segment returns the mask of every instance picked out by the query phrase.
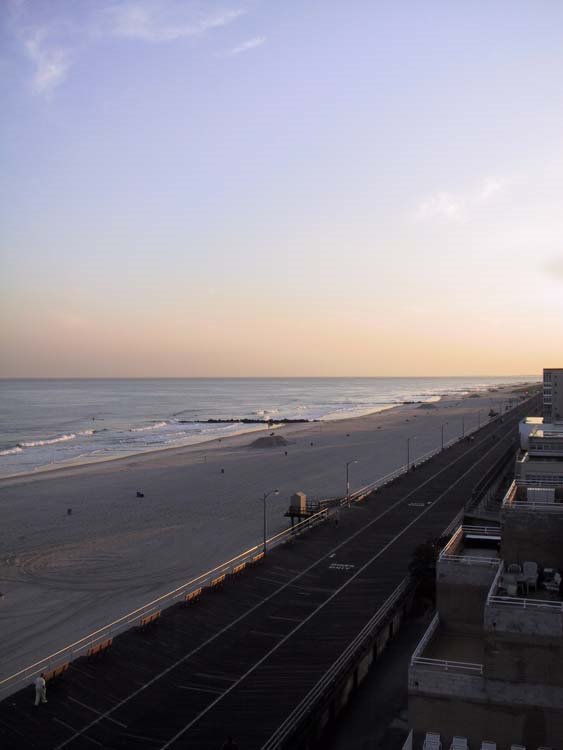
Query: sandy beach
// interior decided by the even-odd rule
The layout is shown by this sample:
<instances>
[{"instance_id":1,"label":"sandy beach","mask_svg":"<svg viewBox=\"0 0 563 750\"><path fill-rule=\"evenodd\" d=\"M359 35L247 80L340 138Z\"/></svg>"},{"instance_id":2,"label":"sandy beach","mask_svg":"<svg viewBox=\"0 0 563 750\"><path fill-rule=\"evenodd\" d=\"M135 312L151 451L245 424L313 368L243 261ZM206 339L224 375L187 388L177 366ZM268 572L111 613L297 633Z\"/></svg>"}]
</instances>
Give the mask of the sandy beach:
<instances>
[{"instance_id":1,"label":"sandy beach","mask_svg":"<svg viewBox=\"0 0 563 750\"><path fill-rule=\"evenodd\" d=\"M287 528L285 516L291 494L300 489L313 499L345 495L345 462L357 460L349 469L352 491L405 464L408 437L417 436L411 443L411 460L441 445L443 424L445 442L462 435L462 419L466 432L488 420L488 411L523 395L516 387L506 387L474 397L446 398L432 404L405 405L364 417L329 422L286 425L275 430L290 443L284 447L261 449L248 447L258 436L269 434L269 430L196 445L0 480L0 590L5 595L0 601L0 679L79 638L260 541L262 536L262 494L277 487L280 495L268 498L268 534Z\"/></svg>"}]
</instances>

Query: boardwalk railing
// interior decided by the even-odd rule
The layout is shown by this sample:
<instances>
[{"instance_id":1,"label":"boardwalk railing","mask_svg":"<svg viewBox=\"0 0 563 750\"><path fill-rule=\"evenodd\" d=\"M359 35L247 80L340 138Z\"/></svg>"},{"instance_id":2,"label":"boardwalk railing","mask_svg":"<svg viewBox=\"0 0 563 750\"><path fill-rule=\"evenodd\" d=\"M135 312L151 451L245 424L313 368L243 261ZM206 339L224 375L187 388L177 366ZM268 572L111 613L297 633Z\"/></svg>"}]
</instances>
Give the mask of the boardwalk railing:
<instances>
[{"instance_id":1,"label":"boardwalk railing","mask_svg":"<svg viewBox=\"0 0 563 750\"><path fill-rule=\"evenodd\" d=\"M323 695L332 688L337 680L346 674L358 653L364 646L367 641L372 638L383 621L405 594L410 584L409 578L402 581L356 637L316 684L289 715L262 747L261 750L277 750L292 736L296 729L309 714Z\"/></svg>"},{"instance_id":2,"label":"boardwalk railing","mask_svg":"<svg viewBox=\"0 0 563 750\"><path fill-rule=\"evenodd\" d=\"M238 555L179 586L146 604L107 624L78 640L5 678L0 681L0 700L14 692L41 673L51 673L58 668L88 653L89 650L135 626L139 626L151 616L181 601L190 601L192 597L199 595L206 588L212 586L214 581L239 573L244 567L261 559L263 551L263 541ZM322 509L315 514L300 522L294 526L275 535L266 540L267 548L271 549L328 518L328 509Z\"/></svg>"}]
</instances>

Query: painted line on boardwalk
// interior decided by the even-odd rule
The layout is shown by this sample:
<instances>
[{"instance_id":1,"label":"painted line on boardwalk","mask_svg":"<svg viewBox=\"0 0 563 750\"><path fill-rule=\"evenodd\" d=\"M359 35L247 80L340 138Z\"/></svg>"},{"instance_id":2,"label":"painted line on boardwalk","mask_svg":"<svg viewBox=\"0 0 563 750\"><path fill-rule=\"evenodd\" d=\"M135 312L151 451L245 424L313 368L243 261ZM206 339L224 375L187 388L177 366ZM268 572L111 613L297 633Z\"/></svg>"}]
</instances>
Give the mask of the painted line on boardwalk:
<instances>
[{"instance_id":1,"label":"painted line on boardwalk","mask_svg":"<svg viewBox=\"0 0 563 750\"><path fill-rule=\"evenodd\" d=\"M313 569L380 520L423 488L441 474L450 469L457 463L478 449L491 436L487 435L482 441L476 443L446 466L441 468L424 482L412 490L403 497L391 504L388 508L326 553L307 568L296 575L284 584L218 631L214 635L186 654L120 701L113 707L92 721L63 742L56 746L53 750L60 750L68 745L104 719L108 717L138 695L212 643L284 590L309 573ZM429 505L425 511L414 519L412 524L428 511L434 505ZM491 451L487 451L480 460L486 456Z\"/></svg>"},{"instance_id":2,"label":"painted line on boardwalk","mask_svg":"<svg viewBox=\"0 0 563 750\"><path fill-rule=\"evenodd\" d=\"M73 702L97 715L101 715L101 712L69 695L68 700ZM111 721L121 727L126 729L127 725L120 722L111 717L107 717L109 721Z\"/></svg>"}]
</instances>

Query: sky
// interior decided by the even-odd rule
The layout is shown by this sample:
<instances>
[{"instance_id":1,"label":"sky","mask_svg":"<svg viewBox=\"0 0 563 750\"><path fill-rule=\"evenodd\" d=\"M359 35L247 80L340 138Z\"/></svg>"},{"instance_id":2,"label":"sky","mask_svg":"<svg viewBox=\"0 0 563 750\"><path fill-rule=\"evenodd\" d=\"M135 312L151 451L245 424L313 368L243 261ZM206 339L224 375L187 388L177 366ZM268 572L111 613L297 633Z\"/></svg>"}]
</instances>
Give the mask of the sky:
<instances>
[{"instance_id":1,"label":"sky","mask_svg":"<svg viewBox=\"0 0 563 750\"><path fill-rule=\"evenodd\" d=\"M542 366L563 366L563 6L559 0L283 0L2 0L0 12L0 377L539 375Z\"/></svg>"}]
</instances>

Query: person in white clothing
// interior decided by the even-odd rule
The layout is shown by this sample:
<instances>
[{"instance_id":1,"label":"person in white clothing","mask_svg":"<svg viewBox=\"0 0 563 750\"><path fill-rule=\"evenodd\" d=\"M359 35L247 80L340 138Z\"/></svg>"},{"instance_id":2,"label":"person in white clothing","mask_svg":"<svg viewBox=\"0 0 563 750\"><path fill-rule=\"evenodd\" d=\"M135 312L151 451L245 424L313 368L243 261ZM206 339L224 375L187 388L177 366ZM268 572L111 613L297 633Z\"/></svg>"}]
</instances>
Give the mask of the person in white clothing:
<instances>
[{"instance_id":1,"label":"person in white clothing","mask_svg":"<svg viewBox=\"0 0 563 750\"><path fill-rule=\"evenodd\" d=\"M44 673L40 673L42 674L35 679L35 706L39 705L40 700L43 703L47 703L46 694L46 682L44 678Z\"/></svg>"}]
</instances>

